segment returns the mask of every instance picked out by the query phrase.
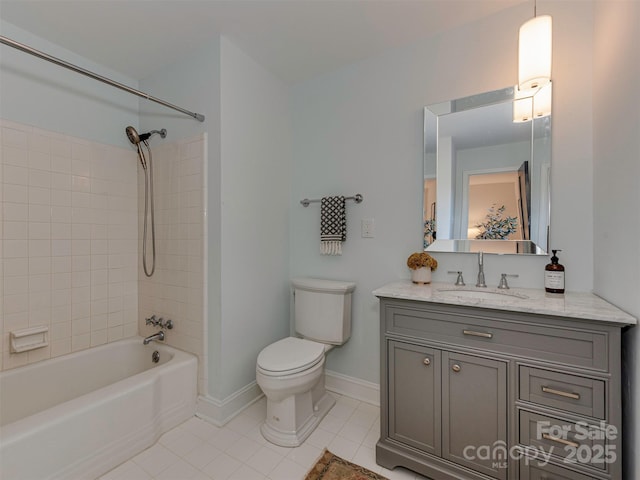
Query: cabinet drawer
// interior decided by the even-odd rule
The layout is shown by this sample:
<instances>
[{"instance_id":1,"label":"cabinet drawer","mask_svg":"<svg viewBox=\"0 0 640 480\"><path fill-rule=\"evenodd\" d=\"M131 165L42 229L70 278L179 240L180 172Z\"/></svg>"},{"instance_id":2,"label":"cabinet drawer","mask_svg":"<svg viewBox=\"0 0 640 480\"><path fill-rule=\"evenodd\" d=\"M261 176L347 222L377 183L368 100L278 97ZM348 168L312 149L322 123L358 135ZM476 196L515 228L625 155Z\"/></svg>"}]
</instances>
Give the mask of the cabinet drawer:
<instances>
[{"instance_id":1,"label":"cabinet drawer","mask_svg":"<svg viewBox=\"0 0 640 480\"><path fill-rule=\"evenodd\" d=\"M535 464L534 460L532 464L527 465L525 460L521 460L520 465L520 480L594 480L596 477L587 476L555 465L549 464L543 466Z\"/></svg>"},{"instance_id":2,"label":"cabinet drawer","mask_svg":"<svg viewBox=\"0 0 640 480\"><path fill-rule=\"evenodd\" d=\"M605 381L598 380L524 366L520 366L519 399L580 414L605 420Z\"/></svg>"},{"instance_id":3,"label":"cabinet drawer","mask_svg":"<svg viewBox=\"0 0 640 480\"><path fill-rule=\"evenodd\" d=\"M454 314L450 309L441 309L431 305L429 309L408 307L399 304L387 303L385 307L386 331L416 338L466 346L565 364L608 371L608 338L606 332L589 329L581 324L572 324L573 328L561 325L557 321L552 325L544 325L530 321L526 323L518 320L521 314L506 314L502 312L493 312L487 315L456 309Z\"/></svg>"},{"instance_id":4,"label":"cabinet drawer","mask_svg":"<svg viewBox=\"0 0 640 480\"><path fill-rule=\"evenodd\" d=\"M605 442L606 431L596 426L583 423L578 423L524 411L520 411L520 435L519 440L522 445L533 447L560 458L566 463L578 464L584 466L589 466L606 472L608 465L607 456L616 454L615 450L609 450Z\"/></svg>"}]
</instances>

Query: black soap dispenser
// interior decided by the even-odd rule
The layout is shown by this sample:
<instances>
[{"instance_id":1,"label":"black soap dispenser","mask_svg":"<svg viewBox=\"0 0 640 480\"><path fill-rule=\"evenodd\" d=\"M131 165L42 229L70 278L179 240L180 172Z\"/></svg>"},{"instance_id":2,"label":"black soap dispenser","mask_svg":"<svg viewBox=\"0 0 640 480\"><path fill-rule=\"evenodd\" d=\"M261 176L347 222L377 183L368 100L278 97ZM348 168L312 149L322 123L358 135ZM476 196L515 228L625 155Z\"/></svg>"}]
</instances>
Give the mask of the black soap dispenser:
<instances>
[{"instance_id":1,"label":"black soap dispenser","mask_svg":"<svg viewBox=\"0 0 640 480\"><path fill-rule=\"evenodd\" d=\"M565 269L563 265L559 264L556 253L562 250L552 250L553 254L551 258L551 262L545 266L545 275L544 279L545 291L549 293L560 294L564 294L565 290Z\"/></svg>"}]
</instances>

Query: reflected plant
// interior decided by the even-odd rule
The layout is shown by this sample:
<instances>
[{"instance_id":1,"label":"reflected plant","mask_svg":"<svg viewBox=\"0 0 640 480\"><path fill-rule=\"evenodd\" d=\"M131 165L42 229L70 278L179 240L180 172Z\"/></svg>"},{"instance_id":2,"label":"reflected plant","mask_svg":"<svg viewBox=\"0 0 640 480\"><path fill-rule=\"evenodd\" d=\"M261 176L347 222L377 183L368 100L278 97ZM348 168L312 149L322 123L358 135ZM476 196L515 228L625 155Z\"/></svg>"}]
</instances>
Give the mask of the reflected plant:
<instances>
[{"instance_id":1,"label":"reflected plant","mask_svg":"<svg viewBox=\"0 0 640 480\"><path fill-rule=\"evenodd\" d=\"M517 223L518 217L502 217L506 208L504 205L496 209L496 204L493 204L488 210L489 213L486 216L486 220L484 223L476 224L475 227L481 229L480 233L474 238L479 239L507 239L509 235L516 232Z\"/></svg>"},{"instance_id":2,"label":"reflected plant","mask_svg":"<svg viewBox=\"0 0 640 480\"><path fill-rule=\"evenodd\" d=\"M434 219L424 220L424 236L423 247L426 248L435 240L436 230L436 225Z\"/></svg>"}]
</instances>

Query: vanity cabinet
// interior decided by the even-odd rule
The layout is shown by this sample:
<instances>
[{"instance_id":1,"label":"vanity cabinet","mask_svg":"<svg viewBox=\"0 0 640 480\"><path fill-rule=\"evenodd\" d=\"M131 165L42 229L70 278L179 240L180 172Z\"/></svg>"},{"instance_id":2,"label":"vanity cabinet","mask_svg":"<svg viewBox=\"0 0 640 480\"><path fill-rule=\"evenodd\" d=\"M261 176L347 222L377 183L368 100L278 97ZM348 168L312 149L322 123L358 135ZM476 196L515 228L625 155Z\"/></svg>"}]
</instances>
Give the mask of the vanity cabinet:
<instances>
[{"instance_id":1,"label":"vanity cabinet","mask_svg":"<svg viewBox=\"0 0 640 480\"><path fill-rule=\"evenodd\" d=\"M381 437L376 447L376 462L386 468L405 467L435 480L529 480L538 479L553 480L621 480L621 421L620 344L623 321L605 322L594 320L444 303L388 297L376 290L380 299L381 381Z\"/></svg>"},{"instance_id":2,"label":"vanity cabinet","mask_svg":"<svg viewBox=\"0 0 640 480\"><path fill-rule=\"evenodd\" d=\"M418 345L390 340L387 345L389 352L389 376L388 403L389 407L388 428L389 437L400 443L440 457L442 447L440 414L441 406L441 399L439 387L441 383L441 358L440 351Z\"/></svg>"},{"instance_id":3,"label":"vanity cabinet","mask_svg":"<svg viewBox=\"0 0 640 480\"><path fill-rule=\"evenodd\" d=\"M487 460L466 458L463 451L467 445L492 445L496 442L506 442L507 426L503 412L506 407L507 389L506 363L499 361L447 351L438 350L409 343L390 340L388 344L389 374L389 437L401 443L423 451L496 476L503 480L506 470L496 468Z\"/></svg>"},{"instance_id":4,"label":"vanity cabinet","mask_svg":"<svg viewBox=\"0 0 640 480\"><path fill-rule=\"evenodd\" d=\"M491 459L484 459L479 455L465 455L465 448L470 445L506 445L507 435L507 424L505 415L507 396L507 371L506 362L480 357L451 352L443 352L443 379L442 386L443 406L442 410L443 442L442 458L450 461L493 476L502 480L506 480L506 470L502 464Z\"/></svg>"}]
</instances>

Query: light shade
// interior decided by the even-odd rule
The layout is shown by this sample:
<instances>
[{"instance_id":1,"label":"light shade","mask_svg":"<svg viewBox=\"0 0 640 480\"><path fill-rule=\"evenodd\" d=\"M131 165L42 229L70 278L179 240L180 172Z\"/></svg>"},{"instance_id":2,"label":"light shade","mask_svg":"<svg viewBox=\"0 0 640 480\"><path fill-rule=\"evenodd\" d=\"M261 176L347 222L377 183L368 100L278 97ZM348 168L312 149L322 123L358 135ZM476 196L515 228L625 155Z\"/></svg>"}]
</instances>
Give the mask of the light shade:
<instances>
[{"instance_id":1,"label":"light shade","mask_svg":"<svg viewBox=\"0 0 640 480\"><path fill-rule=\"evenodd\" d=\"M551 78L552 46L552 18L548 15L542 15L534 18L528 21L520 27L519 36L519 87L523 90L540 87L549 82Z\"/></svg>"},{"instance_id":2,"label":"light shade","mask_svg":"<svg viewBox=\"0 0 640 480\"><path fill-rule=\"evenodd\" d=\"M514 86L513 115L513 123L519 123L526 122L536 118L542 118L551 114L551 81L543 87L536 89L522 90Z\"/></svg>"},{"instance_id":3,"label":"light shade","mask_svg":"<svg viewBox=\"0 0 640 480\"><path fill-rule=\"evenodd\" d=\"M552 101L551 86L550 82L537 92L533 98L533 115L535 118L539 118L551 115L551 105Z\"/></svg>"},{"instance_id":4,"label":"light shade","mask_svg":"<svg viewBox=\"0 0 640 480\"><path fill-rule=\"evenodd\" d=\"M519 123L526 122L531 120L533 115L533 101L532 97L524 97L526 98L517 99L513 101L513 123Z\"/></svg>"}]
</instances>

